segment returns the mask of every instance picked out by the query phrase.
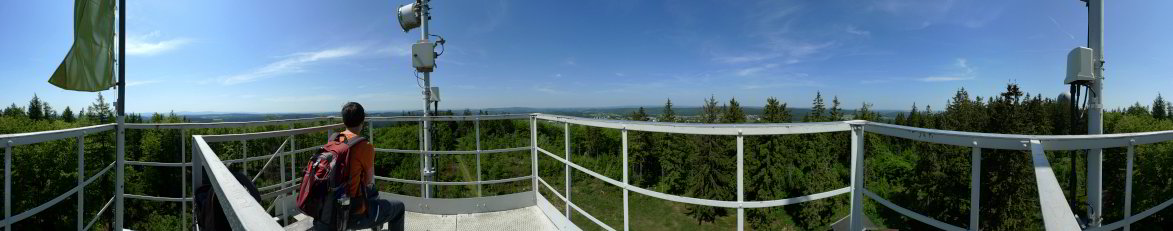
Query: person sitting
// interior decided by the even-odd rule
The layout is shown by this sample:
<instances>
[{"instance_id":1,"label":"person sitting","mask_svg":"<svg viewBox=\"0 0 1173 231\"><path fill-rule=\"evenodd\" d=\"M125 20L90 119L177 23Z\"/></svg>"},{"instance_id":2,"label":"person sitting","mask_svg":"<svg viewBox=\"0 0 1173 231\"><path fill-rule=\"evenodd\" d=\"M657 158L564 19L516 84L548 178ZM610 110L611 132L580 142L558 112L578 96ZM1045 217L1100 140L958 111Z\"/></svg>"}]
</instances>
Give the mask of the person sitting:
<instances>
[{"instance_id":1,"label":"person sitting","mask_svg":"<svg viewBox=\"0 0 1173 231\"><path fill-rule=\"evenodd\" d=\"M352 199L351 208L351 213L347 222L347 229L364 229L373 228L378 229L382 224L387 223L390 230L404 230L405 208L403 202L382 199L378 199L378 192L374 186L374 147L368 142L360 142L350 149L349 160L350 165L348 171L350 177L347 192ZM342 120L347 129L338 136L339 141L343 141L357 137L361 134L365 120L365 112L361 104L349 102L342 107Z\"/></svg>"}]
</instances>

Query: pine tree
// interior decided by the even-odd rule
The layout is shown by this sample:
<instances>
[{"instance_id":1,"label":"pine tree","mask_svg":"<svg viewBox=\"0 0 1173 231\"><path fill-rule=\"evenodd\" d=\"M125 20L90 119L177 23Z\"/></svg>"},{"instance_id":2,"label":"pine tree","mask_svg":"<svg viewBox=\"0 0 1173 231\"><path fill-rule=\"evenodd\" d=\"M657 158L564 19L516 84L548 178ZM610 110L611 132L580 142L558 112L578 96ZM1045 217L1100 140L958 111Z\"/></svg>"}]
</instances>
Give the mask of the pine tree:
<instances>
[{"instance_id":1,"label":"pine tree","mask_svg":"<svg viewBox=\"0 0 1173 231\"><path fill-rule=\"evenodd\" d=\"M65 121L63 122L71 123L75 121L75 118L73 113L71 109L68 106L63 110L62 115L62 119Z\"/></svg>"},{"instance_id":2,"label":"pine tree","mask_svg":"<svg viewBox=\"0 0 1173 231\"><path fill-rule=\"evenodd\" d=\"M1168 104L1163 98L1159 93L1154 101L1151 109L1152 111L1152 116L1157 119L1165 119L1168 117L1167 110Z\"/></svg>"},{"instance_id":3,"label":"pine tree","mask_svg":"<svg viewBox=\"0 0 1173 231\"><path fill-rule=\"evenodd\" d=\"M102 124L112 122L114 118L114 114L111 105L107 103L101 93L99 91L97 100L91 105L89 107L87 111L86 117L97 120L96 123Z\"/></svg>"},{"instance_id":4,"label":"pine tree","mask_svg":"<svg viewBox=\"0 0 1173 231\"><path fill-rule=\"evenodd\" d=\"M4 109L4 113L3 111L4 116L23 117L27 116L26 115L23 108L16 106L14 102L10 107Z\"/></svg>"},{"instance_id":5,"label":"pine tree","mask_svg":"<svg viewBox=\"0 0 1173 231\"><path fill-rule=\"evenodd\" d=\"M44 110L42 106L42 103L39 98L35 93L34 97L30 100L28 108L28 112L27 114L29 119L34 120L39 120L44 119Z\"/></svg>"},{"instance_id":6,"label":"pine tree","mask_svg":"<svg viewBox=\"0 0 1173 231\"><path fill-rule=\"evenodd\" d=\"M843 116L842 111L840 107L840 101L839 101L837 96L833 96L832 106L830 110L830 120L833 121L837 121L842 120Z\"/></svg>"},{"instance_id":7,"label":"pine tree","mask_svg":"<svg viewBox=\"0 0 1173 231\"><path fill-rule=\"evenodd\" d=\"M825 112L825 105L820 92L816 92L816 97L813 101L811 109L807 116L804 117L803 122L820 122L824 121L823 115Z\"/></svg>"},{"instance_id":8,"label":"pine tree","mask_svg":"<svg viewBox=\"0 0 1173 231\"><path fill-rule=\"evenodd\" d=\"M859 120L861 120L876 121L879 117L876 113L871 110L872 104L865 102L864 102L861 107L856 113L856 115L854 119Z\"/></svg>"},{"instance_id":9,"label":"pine tree","mask_svg":"<svg viewBox=\"0 0 1173 231\"><path fill-rule=\"evenodd\" d=\"M674 122L676 121L676 117L675 113L673 109L673 105L670 99L668 99L663 108L663 110L658 119L658 121L663 122Z\"/></svg>"},{"instance_id":10,"label":"pine tree","mask_svg":"<svg viewBox=\"0 0 1173 231\"><path fill-rule=\"evenodd\" d=\"M649 119L644 107L640 107L637 111L632 112L629 116L629 120L638 121L648 121Z\"/></svg>"},{"instance_id":11,"label":"pine tree","mask_svg":"<svg viewBox=\"0 0 1173 231\"><path fill-rule=\"evenodd\" d=\"M732 98L729 103L726 112L723 116L722 123L742 123L746 122L746 115L743 110L740 106L739 102L737 102L735 98Z\"/></svg>"},{"instance_id":12,"label":"pine tree","mask_svg":"<svg viewBox=\"0 0 1173 231\"><path fill-rule=\"evenodd\" d=\"M717 101L716 101L714 96L712 96L705 100L702 107L701 122L704 123L717 123L721 112L717 105Z\"/></svg>"},{"instance_id":13,"label":"pine tree","mask_svg":"<svg viewBox=\"0 0 1173 231\"><path fill-rule=\"evenodd\" d=\"M768 97L766 106L763 109L763 121L771 123L782 123L791 122L791 115L786 103L781 103L778 99L773 97Z\"/></svg>"}]
</instances>

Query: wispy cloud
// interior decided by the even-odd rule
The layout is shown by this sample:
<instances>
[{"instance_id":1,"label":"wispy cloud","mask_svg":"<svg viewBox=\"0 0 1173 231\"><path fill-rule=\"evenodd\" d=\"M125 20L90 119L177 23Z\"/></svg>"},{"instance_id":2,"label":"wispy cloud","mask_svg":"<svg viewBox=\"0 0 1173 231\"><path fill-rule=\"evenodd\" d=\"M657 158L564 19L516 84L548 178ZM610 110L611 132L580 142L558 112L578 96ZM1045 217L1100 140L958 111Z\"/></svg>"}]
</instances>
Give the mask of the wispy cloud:
<instances>
[{"instance_id":1,"label":"wispy cloud","mask_svg":"<svg viewBox=\"0 0 1173 231\"><path fill-rule=\"evenodd\" d=\"M754 66L737 70L736 73L739 76L748 76L755 75L763 71L777 67L780 64L774 63L768 63L762 65Z\"/></svg>"},{"instance_id":2,"label":"wispy cloud","mask_svg":"<svg viewBox=\"0 0 1173 231\"><path fill-rule=\"evenodd\" d=\"M157 31L155 31L145 35L135 36L128 36L126 43L126 52L130 55L134 55L149 56L173 50L190 43L193 39L183 38L177 38L158 40L161 34Z\"/></svg>"},{"instance_id":3,"label":"wispy cloud","mask_svg":"<svg viewBox=\"0 0 1173 231\"><path fill-rule=\"evenodd\" d=\"M845 32L856 35L863 36L869 36L871 32L860 29L855 26L851 25L850 25L846 27Z\"/></svg>"},{"instance_id":4,"label":"wispy cloud","mask_svg":"<svg viewBox=\"0 0 1173 231\"><path fill-rule=\"evenodd\" d=\"M245 73L224 77L219 80L220 83L226 85L232 85L256 81L262 79L269 78L292 73L304 72L306 66L315 62L351 56L355 55L359 53L359 49L351 47L342 47L313 52L296 53L279 60Z\"/></svg>"},{"instance_id":5,"label":"wispy cloud","mask_svg":"<svg viewBox=\"0 0 1173 231\"><path fill-rule=\"evenodd\" d=\"M266 101L282 103L295 103L316 102L320 102L335 101L339 100L339 97L334 95L318 94L320 95L303 95L281 96L271 97L263 99Z\"/></svg>"},{"instance_id":6,"label":"wispy cloud","mask_svg":"<svg viewBox=\"0 0 1173 231\"><path fill-rule=\"evenodd\" d=\"M976 78L975 69L969 65L968 61L963 58L958 58L954 64L951 68L954 72L946 75L932 76L916 79L923 82L936 82L953 81L970 80Z\"/></svg>"}]
</instances>

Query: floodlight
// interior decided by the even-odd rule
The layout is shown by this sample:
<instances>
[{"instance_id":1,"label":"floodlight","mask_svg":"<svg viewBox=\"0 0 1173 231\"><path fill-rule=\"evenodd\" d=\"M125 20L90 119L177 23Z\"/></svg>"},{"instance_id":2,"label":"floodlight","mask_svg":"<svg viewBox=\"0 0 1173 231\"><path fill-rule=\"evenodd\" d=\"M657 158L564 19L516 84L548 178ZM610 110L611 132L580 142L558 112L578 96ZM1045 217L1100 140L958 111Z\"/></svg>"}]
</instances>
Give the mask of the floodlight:
<instances>
[{"instance_id":1,"label":"floodlight","mask_svg":"<svg viewBox=\"0 0 1173 231\"><path fill-rule=\"evenodd\" d=\"M413 3L400 6L397 11L398 22L399 22L402 29L406 32L410 31L412 29L419 27L421 23L420 14L419 15L420 5L417 3Z\"/></svg>"}]
</instances>

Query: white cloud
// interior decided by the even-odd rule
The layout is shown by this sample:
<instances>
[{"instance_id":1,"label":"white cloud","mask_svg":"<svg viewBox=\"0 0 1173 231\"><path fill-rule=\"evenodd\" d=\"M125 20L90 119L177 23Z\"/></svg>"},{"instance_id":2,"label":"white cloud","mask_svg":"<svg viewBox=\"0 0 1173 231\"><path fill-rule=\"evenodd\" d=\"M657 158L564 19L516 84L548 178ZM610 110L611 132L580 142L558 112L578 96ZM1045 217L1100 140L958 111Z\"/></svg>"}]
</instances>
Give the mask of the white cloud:
<instances>
[{"instance_id":1,"label":"white cloud","mask_svg":"<svg viewBox=\"0 0 1173 231\"><path fill-rule=\"evenodd\" d=\"M756 66L741 69L736 71L737 76L749 76L754 75L763 71L777 67L780 64L774 63L770 63L762 65Z\"/></svg>"},{"instance_id":2,"label":"white cloud","mask_svg":"<svg viewBox=\"0 0 1173 231\"><path fill-rule=\"evenodd\" d=\"M854 26L849 26L844 30L848 33L856 35L865 36L869 36L870 34L870 32L868 31L862 30Z\"/></svg>"},{"instance_id":3,"label":"white cloud","mask_svg":"<svg viewBox=\"0 0 1173 231\"><path fill-rule=\"evenodd\" d=\"M126 43L126 52L130 55L138 55L149 56L176 49L182 46L189 44L192 40L187 38L175 38L171 39L154 41L160 36L158 30L145 35L137 36L128 36Z\"/></svg>"},{"instance_id":4,"label":"white cloud","mask_svg":"<svg viewBox=\"0 0 1173 231\"><path fill-rule=\"evenodd\" d=\"M265 99L265 101L284 103L295 103L316 102L320 102L335 101L339 100L338 96L332 95L327 95L323 94L321 95L300 95L286 96L270 97Z\"/></svg>"},{"instance_id":5,"label":"white cloud","mask_svg":"<svg viewBox=\"0 0 1173 231\"><path fill-rule=\"evenodd\" d=\"M285 58L248 72L221 78L219 82L225 85L232 85L256 81L261 79L270 78L286 74L302 72L305 71L305 66L315 62L326 60L352 56L359 53L359 49L351 47L343 47L313 52L309 52L297 53L290 55Z\"/></svg>"},{"instance_id":6,"label":"white cloud","mask_svg":"<svg viewBox=\"0 0 1173 231\"><path fill-rule=\"evenodd\" d=\"M958 58L952 67L953 73L945 75L933 76L926 77L917 79L917 80L925 82L933 82L956 81L976 79L975 69L969 65L967 60L964 58Z\"/></svg>"},{"instance_id":7,"label":"white cloud","mask_svg":"<svg viewBox=\"0 0 1173 231\"><path fill-rule=\"evenodd\" d=\"M622 77L626 76L626 74L621 72L615 72L617 73L613 73L617 76Z\"/></svg>"}]
</instances>

